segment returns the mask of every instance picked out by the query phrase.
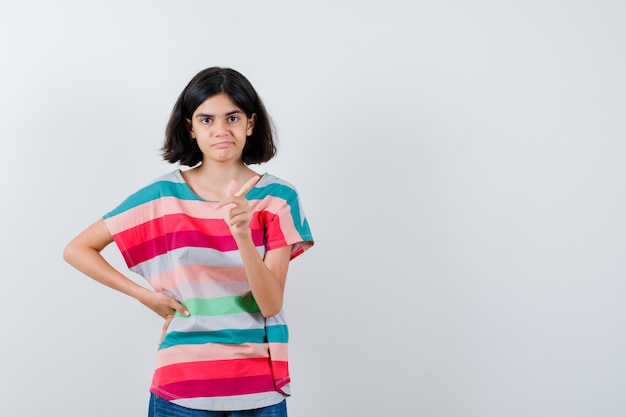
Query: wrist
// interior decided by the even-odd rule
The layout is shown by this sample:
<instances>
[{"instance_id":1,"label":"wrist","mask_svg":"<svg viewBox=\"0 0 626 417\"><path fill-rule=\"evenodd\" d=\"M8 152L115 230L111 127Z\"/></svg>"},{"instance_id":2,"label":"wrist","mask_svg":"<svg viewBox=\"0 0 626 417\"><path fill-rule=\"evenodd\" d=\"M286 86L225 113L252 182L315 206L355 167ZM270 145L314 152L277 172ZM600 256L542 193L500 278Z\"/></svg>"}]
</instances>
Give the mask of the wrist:
<instances>
[{"instance_id":1,"label":"wrist","mask_svg":"<svg viewBox=\"0 0 626 417\"><path fill-rule=\"evenodd\" d=\"M252 235L250 230L249 230L239 234L233 234L233 237L239 249L240 249L245 246L254 246L254 242L252 238Z\"/></svg>"},{"instance_id":2,"label":"wrist","mask_svg":"<svg viewBox=\"0 0 626 417\"><path fill-rule=\"evenodd\" d=\"M233 237L237 242L242 241L248 240L252 240L252 234L250 228L245 229L241 231L242 232L232 233Z\"/></svg>"},{"instance_id":3,"label":"wrist","mask_svg":"<svg viewBox=\"0 0 626 417\"><path fill-rule=\"evenodd\" d=\"M137 285L129 294L130 296L134 298L138 301L143 304L146 304L149 298L153 293L154 292L144 287Z\"/></svg>"}]
</instances>

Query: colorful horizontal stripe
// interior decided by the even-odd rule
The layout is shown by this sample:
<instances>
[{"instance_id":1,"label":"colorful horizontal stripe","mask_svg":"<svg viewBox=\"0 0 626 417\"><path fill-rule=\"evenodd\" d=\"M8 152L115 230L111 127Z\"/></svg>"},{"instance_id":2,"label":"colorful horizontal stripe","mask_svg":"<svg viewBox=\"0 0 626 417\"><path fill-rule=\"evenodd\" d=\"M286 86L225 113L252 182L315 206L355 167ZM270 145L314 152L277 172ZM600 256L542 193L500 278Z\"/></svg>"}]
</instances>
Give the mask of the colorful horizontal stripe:
<instances>
[{"instance_id":1,"label":"colorful horizontal stripe","mask_svg":"<svg viewBox=\"0 0 626 417\"><path fill-rule=\"evenodd\" d=\"M210 316L220 316L239 313L243 312L248 313L257 313L260 311L252 295L242 297L238 296L231 296L209 299L209 300L197 298L186 299L184 303L190 313L195 316L199 315ZM186 317L177 312L176 315L180 317Z\"/></svg>"},{"instance_id":2,"label":"colorful horizontal stripe","mask_svg":"<svg viewBox=\"0 0 626 417\"><path fill-rule=\"evenodd\" d=\"M175 383L160 386L156 393L166 399L176 399L203 396L220 396L250 394L262 392L271 392L275 390L275 386L273 378L271 374L266 375L231 378L191 380Z\"/></svg>"},{"instance_id":3,"label":"colorful horizontal stripe","mask_svg":"<svg viewBox=\"0 0 626 417\"><path fill-rule=\"evenodd\" d=\"M268 358L267 347L265 344L253 343L246 343L237 345L227 344L216 344L180 345L159 351L156 365L157 369L169 365L180 363L190 362L213 361L235 359L258 358ZM278 360L286 361L287 345L283 343L279 344L285 351L284 357L277 357Z\"/></svg>"},{"instance_id":4,"label":"colorful horizontal stripe","mask_svg":"<svg viewBox=\"0 0 626 417\"><path fill-rule=\"evenodd\" d=\"M158 349L151 391L166 399L187 407L209 410L238 410L258 408L276 403L290 393L287 346L289 334L282 312L273 317L265 319L251 293L237 246L223 217L223 211L215 201L206 201L196 195L186 184L180 171L176 170L156 180L132 195L104 217L104 221L129 268L144 277L155 291L167 293L181 302L192 314L188 317L176 313ZM296 191L289 183L265 173L252 190L246 195L252 210L251 230L254 243L260 256L264 257L267 251L290 245L292 260L313 245L313 240Z\"/></svg>"},{"instance_id":5,"label":"colorful horizontal stripe","mask_svg":"<svg viewBox=\"0 0 626 417\"><path fill-rule=\"evenodd\" d=\"M276 325L274 326L268 326L264 329L227 329L216 331L210 331L202 332L198 331L190 332L169 332L161 343L158 349L164 349L173 346L187 344L228 343L226 344L261 343L288 343L288 333L286 325Z\"/></svg>"},{"instance_id":6,"label":"colorful horizontal stripe","mask_svg":"<svg viewBox=\"0 0 626 417\"><path fill-rule=\"evenodd\" d=\"M261 358L255 358L191 362L180 363L159 368L155 374L160 380L162 384L167 385L191 380L212 379L233 379L239 377L243 368L247 376L257 376L268 375L269 363L269 358L263 357Z\"/></svg>"}]
</instances>

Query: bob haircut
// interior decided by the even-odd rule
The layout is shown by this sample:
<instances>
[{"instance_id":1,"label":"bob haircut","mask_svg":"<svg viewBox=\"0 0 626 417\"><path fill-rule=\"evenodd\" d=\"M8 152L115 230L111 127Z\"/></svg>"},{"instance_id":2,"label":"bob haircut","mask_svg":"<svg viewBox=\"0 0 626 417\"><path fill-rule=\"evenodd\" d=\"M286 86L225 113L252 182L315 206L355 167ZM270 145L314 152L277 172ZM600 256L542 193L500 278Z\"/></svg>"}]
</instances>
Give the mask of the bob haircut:
<instances>
[{"instance_id":1,"label":"bob haircut","mask_svg":"<svg viewBox=\"0 0 626 417\"><path fill-rule=\"evenodd\" d=\"M163 159L171 163L178 163L188 166L194 166L202 161L203 155L196 141L190 136L190 127L188 123L197 107L210 97L222 93L227 94L234 104L250 118L256 113L256 120L252 135L247 138L242 154L243 164L257 164L268 161L275 156L277 151L272 132L272 122L259 96L249 81L240 73L230 68L210 67L196 74L182 92L174 105L170 118L167 124L164 144L161 148Z\"/></svg>"}]
</instances>

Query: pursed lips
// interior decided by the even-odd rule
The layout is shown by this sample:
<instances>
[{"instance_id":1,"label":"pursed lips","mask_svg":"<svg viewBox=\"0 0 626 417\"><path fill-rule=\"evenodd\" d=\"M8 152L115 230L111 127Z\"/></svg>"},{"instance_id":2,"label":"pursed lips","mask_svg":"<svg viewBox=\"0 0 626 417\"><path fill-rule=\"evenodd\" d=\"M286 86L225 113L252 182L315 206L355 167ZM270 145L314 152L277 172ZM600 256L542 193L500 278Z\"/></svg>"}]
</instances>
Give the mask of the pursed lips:
<instances>
[{"instance_id":1,"label":"pursed lips","mask_svg":"<svg viewBox=\"0 0 626 417\"><path fill-rule=\"evenodd\" d=\"M223 142L218 142L212 145L214 147L226 147L233 144L235 142L227 141L221 141Z\"/></svg>"}]
</instances>

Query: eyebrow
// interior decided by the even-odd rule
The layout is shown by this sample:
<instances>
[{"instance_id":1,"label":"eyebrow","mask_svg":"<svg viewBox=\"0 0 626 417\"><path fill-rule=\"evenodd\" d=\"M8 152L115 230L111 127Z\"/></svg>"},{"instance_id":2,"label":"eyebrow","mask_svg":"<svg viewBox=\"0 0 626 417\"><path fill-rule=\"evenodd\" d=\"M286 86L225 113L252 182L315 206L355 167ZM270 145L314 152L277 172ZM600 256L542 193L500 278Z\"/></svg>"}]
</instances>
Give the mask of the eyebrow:
<instances>
[{"instance_id":1,"label":"eyebrow","mask_svg":"<svg viewBox=\"0 0 626 417\"><path fill-rule=\"evenodd\" d=\"M240 110L234 110L224 114L225 117L230 116L236 114L243 114L244 112ZM201 113L196 115L197 118L213 118L216 116L212 115L206 114Z\"/></svg>"}]
</instances>

